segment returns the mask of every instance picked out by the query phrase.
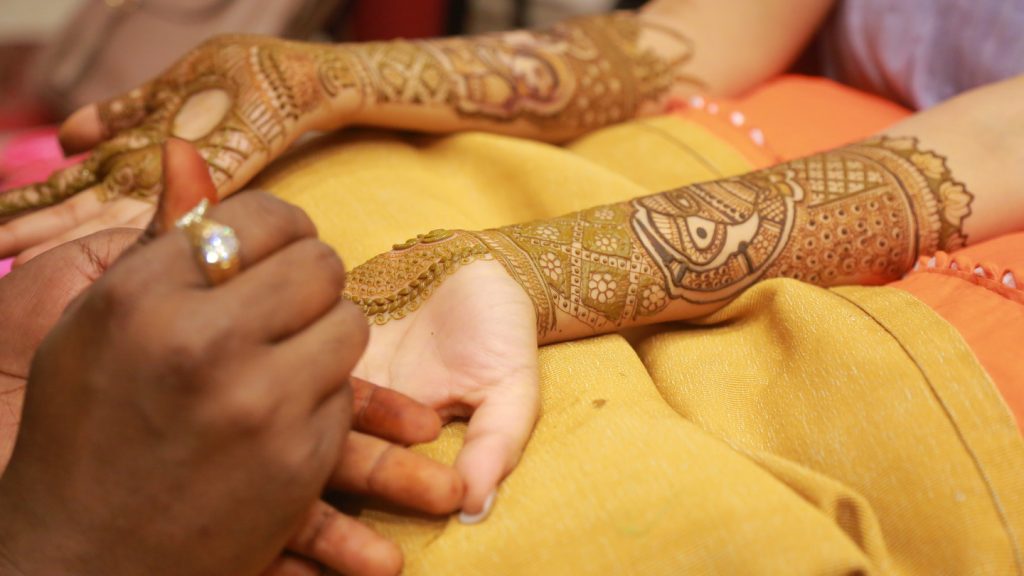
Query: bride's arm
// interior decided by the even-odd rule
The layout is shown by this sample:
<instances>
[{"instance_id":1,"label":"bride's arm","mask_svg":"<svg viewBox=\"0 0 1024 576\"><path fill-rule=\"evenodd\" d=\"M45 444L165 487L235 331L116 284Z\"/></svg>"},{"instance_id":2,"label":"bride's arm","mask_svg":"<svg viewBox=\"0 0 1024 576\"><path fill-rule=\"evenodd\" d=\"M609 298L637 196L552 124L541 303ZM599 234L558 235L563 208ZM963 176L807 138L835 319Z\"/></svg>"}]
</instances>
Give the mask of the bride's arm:
<instances>
[{"instance_id":1,"label":"bride's arm","mask_svg":"<svg viewBox=\"0 0 1024 576\"><path fill-rule=\"evenodd\" d=\"M661 111L669 95L684 96L698 92L737 94L778 73L791 63L813 32L831 3L827 0L789 0L782 2L723 2L657 0L638 12L622 12L567 20L548 29L515 31L460 38L341 45L323 64L319 73L342 100L356 101L357 112L349 113L352 103L339 107L338 124L353 123L435 132L479 129L551 141L563 141L601 126Z\"/></svg>"},{"instance_id":2,"label":"bride's arm","mask_svg":"<svg viewBox=\"0 0 1024 576\"><path fill-rule=\"evenodd\" d=\"M798 0L727 2L708 0L655 0L640 12L623 12L568 20L545 30L504 32L464 38L341 44L302 43L257 36L219 36L205 42L151 81L124 94L77 110L61 127L61 142L67 152L93 151L84 163L54 173L44 182L0 193L0 257L21 253L21 262L55 245L117 225L143 225L153 212L148 200L161 193L159 145L170 136L192 141L206 161L221 197L234 193L306 131L333 131L355 124L444 133L465 130L484 130L550 141L563 141L599 127L662 110L669 96L695 93L734 94L784 69L807 41L831 4L831 0Z\"/></svg>"},{"instance_id":3,"label":"bride's arm","mask_svg":"<svg viewBox=\"0 0 1024 576\"><path fill-rule=\"evenodd\" d=\"M1022 78L971 93L907 120L878 137L741 176L684 187L612 205L599 206L557 218L482 231L434 231L353 269L347 293L378 324L403 316L427 298L436 285L475 260L494 260L502 266L490 268L513 278L532 299L540 343L572 339L641 324L696 318L718 309L756 281L774 277L791 277L823 286L884 283L901 277L919 256L1024 227L1024 195L1017 184L1024 175L1016 158L1024 147L1013 144Z\"/></svg>"}]
</instances>

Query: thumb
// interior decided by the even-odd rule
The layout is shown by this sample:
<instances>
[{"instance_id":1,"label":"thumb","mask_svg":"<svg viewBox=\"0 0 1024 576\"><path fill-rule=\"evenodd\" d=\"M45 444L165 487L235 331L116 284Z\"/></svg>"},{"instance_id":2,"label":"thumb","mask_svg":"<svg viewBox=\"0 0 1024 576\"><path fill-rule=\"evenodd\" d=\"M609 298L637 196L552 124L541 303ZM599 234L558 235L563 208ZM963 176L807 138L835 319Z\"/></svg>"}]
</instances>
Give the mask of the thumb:
<instances>
[{"instance_id":1,"label":"thumb","mask_svg":"<svg viewBox=\"0 0 1024 576\"><path fill-rule=\"evenodd\" d=\"M218 201L216 188L210 176L207 163L189 142L180 139L170 138L163 144L162 165L163 191L159 198L157 209L145 233L145 237L154 238L173 228L176 221L190 211L204 198L212 204Z\"/></svg>"},{"instance_id":2,"label":"thumb","mask_svg":"<svg viewBox=\"0 0 1024 576\"><path fill-rule=\"evenodd\" d=\"M455 467L465 481L466 493L461 521L470 524L484 519L489 512L498 485L517 464L529 438L538 415L538 375L523 374L517 384L503 386L493 390L474 411L469 423L463 447L456 460Z\"/></svg>"}]
</instances>

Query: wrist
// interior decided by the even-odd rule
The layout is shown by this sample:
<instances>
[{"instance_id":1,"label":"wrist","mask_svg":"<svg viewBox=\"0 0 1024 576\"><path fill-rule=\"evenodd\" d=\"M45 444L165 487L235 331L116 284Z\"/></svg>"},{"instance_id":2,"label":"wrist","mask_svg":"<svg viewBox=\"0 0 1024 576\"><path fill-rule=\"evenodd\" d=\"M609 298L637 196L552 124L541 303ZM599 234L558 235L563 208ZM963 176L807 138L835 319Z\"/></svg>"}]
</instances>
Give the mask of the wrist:
<instances>
[{"instance_id":1,"label":"wrist","mask_svg":"<svg viewBox=\"0 0 1024 576\"><path fill-rule=\"evenodd\" d=\"M348 44L322 46L314 59L316 63L315 77L320 91L323 97L323 104L314 116L311 123L314 130L327 131L335 130L359 122L359 114L371 101L369 93L369 74L363 61L356 55L353 46Z\"/></svg>"}]
</instances>

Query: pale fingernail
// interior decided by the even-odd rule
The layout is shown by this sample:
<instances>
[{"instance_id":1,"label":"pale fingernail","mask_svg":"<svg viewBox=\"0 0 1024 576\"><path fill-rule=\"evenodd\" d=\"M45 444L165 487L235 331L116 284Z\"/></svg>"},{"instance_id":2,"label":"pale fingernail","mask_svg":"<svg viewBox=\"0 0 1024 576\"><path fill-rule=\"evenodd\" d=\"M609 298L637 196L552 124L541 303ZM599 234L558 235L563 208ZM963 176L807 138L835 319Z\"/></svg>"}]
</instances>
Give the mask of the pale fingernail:
<instances>
[{"instance_id":1,"label":"pale fingernail","mask_svg":"<svg viewBox=\"0 0 1024 576\"><path fill-rule=\"evenodd\" d=\"M459 520L462 524L471 525L481 522L487 518L493 506L496 495L496 490L490 493L486 499L483 508L479 513L473 514L469 514L465 512L461 512L459 515Z\"/></svg>"}]
</instances>

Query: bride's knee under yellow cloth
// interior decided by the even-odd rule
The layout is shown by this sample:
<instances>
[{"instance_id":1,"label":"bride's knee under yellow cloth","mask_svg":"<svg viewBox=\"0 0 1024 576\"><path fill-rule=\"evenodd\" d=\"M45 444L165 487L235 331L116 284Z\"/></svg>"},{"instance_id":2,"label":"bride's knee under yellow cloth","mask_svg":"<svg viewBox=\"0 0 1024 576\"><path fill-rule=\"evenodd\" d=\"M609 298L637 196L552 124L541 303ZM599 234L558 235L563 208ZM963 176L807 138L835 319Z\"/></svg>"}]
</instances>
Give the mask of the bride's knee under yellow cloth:
<instances>
[{"instance_id":1,"label":"bride's knee under yellow cloth","mask_svg":"<svg viewBox=\"0 0 1024 576\"><path fill-rule=\"evenodd\" d=\"M466 527L453 518L411 518L366 508L361 518L400 543L407 556L405 574L1024 574L1024 443L1005 404L957 332L915 297L897 289L853 287L825 290L785 279L761 283L700 325L671 324L622 336L609 335L541 349L541 417L520 465L502 485L489 520ZM355 132L308 145L273 167L258 184L305 208L350 268L410 237L434 228L481 228L546 217L752 169L751 159L698 124L679 117L663 117L605 129L564 148L493 135L471 133L442 138ZM423 452L450 463L460 446L464 425L453 424Z\"/></svg>"}]
</instances>

